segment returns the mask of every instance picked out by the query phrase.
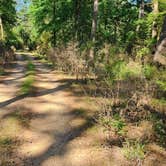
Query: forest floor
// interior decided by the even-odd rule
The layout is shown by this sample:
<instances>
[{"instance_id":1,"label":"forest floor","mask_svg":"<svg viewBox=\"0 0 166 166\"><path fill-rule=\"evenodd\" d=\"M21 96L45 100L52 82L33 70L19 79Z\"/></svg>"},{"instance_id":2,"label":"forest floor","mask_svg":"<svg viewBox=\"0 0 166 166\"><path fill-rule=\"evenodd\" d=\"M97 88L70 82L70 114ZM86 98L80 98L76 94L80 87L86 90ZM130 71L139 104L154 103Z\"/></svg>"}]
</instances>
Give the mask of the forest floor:
<instances>
[{"instance_id":1,"label":"forest floor","mask_svg":"<svg viewBox=\"0 0 166 166\"><path fill-rule=\"evenodd\" d=\"M129 161L124 157L122 147L117 145L107 146L105 140L106 135L103 131L103 128L94 123L93 117L97 109L94 103L92 97L85 95L80 85L75 82L75 78L58 71L54 70L39 60L35 60L31 54L25 54L21 53L17 55L17 61L12 64L6 71L5 75L0 76L0 165L5 166L88 166L127 166L140 165L139 161ZM31 60L35 67L33 87L32 91L27 94L22 94L21 91L23 84L27 79L27 65ZM165 159L160 159L159 155L149 155L144 163L144 166L159 165L165 165ZM157 159L164 162L159 164Z\"/></svg>"},{"instance_id":2,"label":"forest floor","mask_svg":"<svg viewBox=\"0 0 166 166\"><path fill-rule=\"evenodd\" d=\"M107 149L102 147L101 143L104 138L98 128L92 122L92 117L95 111L95 107L89 102L86 96L82 95L81 89L77 85L72 83L74 78L55 71L45 65L38 60L33 60L35 67L35 82L33 94L25 95L20 94L20 88L26 77L26 65L28 60L23 55L19 54L17 56L18 60L9 68L4 76L0 76L0 136L0 143L6 145L0 151L2 157L0 161L2 165L11 165L44 166L82 166L121 165L121 164L125 165L126 161L118 148L114 148L114 153ZM28 55L29 59L33 59L31 55ZM116 162L114 163L113 157L115 156Z\"/></svg>"}]
</instances>

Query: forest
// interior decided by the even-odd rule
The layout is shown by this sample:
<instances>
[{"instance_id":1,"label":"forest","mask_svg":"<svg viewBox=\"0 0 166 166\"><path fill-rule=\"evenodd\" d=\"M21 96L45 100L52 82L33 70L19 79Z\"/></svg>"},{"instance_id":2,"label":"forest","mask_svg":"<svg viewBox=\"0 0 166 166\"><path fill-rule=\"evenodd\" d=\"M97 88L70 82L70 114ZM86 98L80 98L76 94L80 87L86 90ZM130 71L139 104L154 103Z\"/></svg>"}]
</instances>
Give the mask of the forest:
<instances>
[{"instance_id":1,"label":"forest","mask_svg":"<svg viewBox=\"0 0 166 166\"><path fill-rule=\"evenodd\" d=\"M166 40L166 0L0 0L0 166L166 166Z\"/></svg>"}]
</instances>

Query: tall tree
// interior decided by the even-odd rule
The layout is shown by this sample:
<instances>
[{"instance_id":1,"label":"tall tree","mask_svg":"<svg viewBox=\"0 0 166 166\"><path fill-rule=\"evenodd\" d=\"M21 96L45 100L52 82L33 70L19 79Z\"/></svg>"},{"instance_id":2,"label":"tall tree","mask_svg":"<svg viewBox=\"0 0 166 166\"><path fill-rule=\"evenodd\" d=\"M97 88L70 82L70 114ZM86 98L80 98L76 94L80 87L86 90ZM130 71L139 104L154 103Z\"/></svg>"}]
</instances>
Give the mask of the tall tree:
<instances>
[{"instance_id":1,"label":"tall tree","mask_svg":"<svg viewBox=\"0 0 166 166\"><path fill-rule=\"evenodd\" d=\"M92 23L91 34L92 48L90 50L90 59L91 61L94 60L95 48L96 37L97 23L98 10L99 2L98 0L94 0L93 11Z\"/></svg>"},{"instance_id":2,"label":"tall tree","mask_svg":"<svg viewBox=\"0 0 166 166\"><path fill-rule=\"evenodd\" d=\"M139 13L139 17L138 18L140 19L144 17L145 11L145 4L144 0L141 0L140 2Z\"/></svg>"},{"instance_id":3,"label":"tall tree","mask_svg":"<svg viewBox=\"0 0 166 166\"><path fill-rule=\"evenodd\" d=\"M159 4L158 0L153 0L153 12L155 20L153 21L152 30L152 38L157 38L157 26L156 17L159 12Z\"/></svg>"},{"instance_id":4,"label":"tall tree","mask_svg":"<svg viewBox=\"0 0 166 166\"><path fill-rule=\"evenodd\" d=\"M0 10L1 26L1 36L5 36L3 38L6 36L9 37L8 35L10 34L11 30L15 24L16 22L16 10L15 8L16 4L15 0L7 0L9 1L4 0L0 0Z\"/></svg>"},{"instance_id":5,"label":"tall tree","mask_svg":"<svg viewBox=\"0 0 166 166\"><path fill-rule=\"evenodd\" d=\"M163 65L166 65L166 15L163 20L163 24L161 33L157 48L156 52L154 56L154 61L158 62Z\"/></svg>"},{"instance_id":6,"label":"tall tree","mask_svg":"<svg viewBox=\"0 0 166 166\"><path fill-rule=\"evenodd\" d=\"M2 20L1 15L0 16L0 40L3 40L4 38L4 33Z\"/></svg>"},{"instance_id":7,"label":"tall tree","mask_svg":"<svg viewBox=\"0 0 166 166\"><path fill-rule=\"evenodd\" d=\"M138 19L142 19L144 17L145 13L145 4L144 0L140 0L137 2L139 5L139 12ZM140 28L140 25L138 25L136 31L138 32Z\"/></svg>"}]
</instances>

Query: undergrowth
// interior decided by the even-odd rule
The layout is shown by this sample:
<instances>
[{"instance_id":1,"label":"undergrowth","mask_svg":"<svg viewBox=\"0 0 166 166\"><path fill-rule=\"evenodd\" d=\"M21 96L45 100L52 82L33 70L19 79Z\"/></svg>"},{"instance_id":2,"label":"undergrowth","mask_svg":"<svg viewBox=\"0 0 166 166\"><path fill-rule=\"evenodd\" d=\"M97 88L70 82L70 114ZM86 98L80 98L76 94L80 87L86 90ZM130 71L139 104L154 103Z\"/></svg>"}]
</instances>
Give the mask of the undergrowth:
<instances>
[{"instance_id":1,"label":"undergrowth","mask_svg":"<svg viewBox=\"0 0 166 166\"><path fill-rule=\"evenodd\" d=\"M95 118L96 122L103 127L106 134L106 138L109 143L113 146L119 146L122 150L124 155L128 160L143 162L149 153L149 152L146 148L147 145L153 143L158 145L162 147L166 147L165 143L166 137L166 122L164 119L166 101L165 98L165 72L154 65L149 63L143 64L137 61L127 60L122 59L120 60L112 60L109 65L105 65L103 70L98 74L98 78L91 81L88 81L88 85L83 85L85 93L88 96L94 97L99 109ZM121 143L118 145L113 141L110 140L120 140ZM129 137L130 135L131 133L133 137ZM130 132L131 127L133 130ZM142 123L145 121L147 123Z\"/></svg>"},{"instance_id":2,"label":"undergrowth","mask_svg":"<svg viewBox=\"0 0 166 166\"><path fill-rule=\"evenodd\" d=\"M126 158L130 160L143 160L145 156L145 145L137 141L126 140L123 145L123 152Z\"/></svg>"}]
</instances>

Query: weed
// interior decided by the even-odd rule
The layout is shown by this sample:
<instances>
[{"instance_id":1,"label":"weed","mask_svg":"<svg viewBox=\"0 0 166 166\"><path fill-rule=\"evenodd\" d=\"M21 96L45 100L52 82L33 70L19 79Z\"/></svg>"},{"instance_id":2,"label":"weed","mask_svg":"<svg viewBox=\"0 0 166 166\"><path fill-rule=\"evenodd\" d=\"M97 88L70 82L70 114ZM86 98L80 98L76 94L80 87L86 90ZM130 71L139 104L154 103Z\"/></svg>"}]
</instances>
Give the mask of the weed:
<instances>
[{"instance_id":1,"label":"weed","mask_svg":"<svg viewBox=\"0 0 166 166\"><path fill-rule=\"evenodd\" d=\"M110 73L112 78L116 80L125 80L131 78L140 77L142 74L142 66L138 63L134 62L126 63L125 61L121 60L117 61L116 61L111 65L113 66L108 68L110 69L106 69L108 73Z\"/></svg>"},{"instance_id":2,"label":"weed","mask_svg":"<svg viewBox=\"0 0 166 166\"><path fill-rule=\"evenodd\" d=\"M30 60L27 65L27 70L30 71L35 69L35 66L34 65Z\"/></svg>"},{"instance_id":3,"label":"weed","mask_svg":"<svg viewBox=\"0 0 166 166\"><path fill-rule=\"evenodd\" d=\"M166 81L164 80L157 80L156 83L159 87L161 90L166 91Z\"/></svg>"},{"instance_id":4,"label":"weed","mask_svg":"<svg viewBox=\"0 0 166 166\"><path fill-rule=\"evenodd\" d=\"M154 78L154 76L157 72L157 70L155 66L147 65L146 64L143 68L143 72L145 77L147 77L145 78L149 80L153 78Z\"/></svg>"},{"instance_id":5,"label":"weed","mask_svg":"<svg viewBox=\"0 0 166 166\"><path fill-rule=\"evenodd\" d=\"M157 121L156 121L154 125L154 129L156 137L158 142L164 146L166 146L165 139L166 141L166 127L163 121L161 119Z\"/></svg>"},{"instance_id":6,"label":"weed","mask_svg":"<svg viewBox=\"0 0 166 166\"><path fill-rule=\"evenodd\" d=\"M27 94L33 91L33 89L34 77L32 76L28 76L24 81L21 88L21 93L23 94Z\"/></svg>"},{"instance_id":7,"label":"weed","mask_svg":"<svg viewBox=\"0 0 166 166\"><path fill-rule=\"evenodd\" d=\"M120 135L123 135L124 134L124 130L123 130L125 126L125 122L119 117L120 116L116 114L116 116L115 114L112 118L110 117L103 117L100 119L100 123L105 127L108 129L112 129L116 133Z\"/></svg>"},{"instance_id":8,"label":"weed","mask_svg":"<svg viewBox=\"0 0 166 166\"><path fill-rule=\"evenodd\" d=\"M0 146L1 148L12 145L13 141L12 138L8 137L0 137Z\"/></svg>"},{"instance_id":9,"label":"weed","mask_svg":"<svg viewBox=\"0 0 166 166\"><path fill-rule=\"evenodd\" d=\"M127 140L126 141L123 145L123 152L126 158L130 160L138 160L136 159L140 160L144 159L145 155L145 145L137 141L133 141Z\"/></svg>"}]
</instances>

